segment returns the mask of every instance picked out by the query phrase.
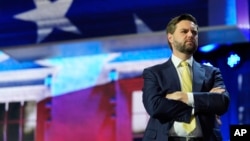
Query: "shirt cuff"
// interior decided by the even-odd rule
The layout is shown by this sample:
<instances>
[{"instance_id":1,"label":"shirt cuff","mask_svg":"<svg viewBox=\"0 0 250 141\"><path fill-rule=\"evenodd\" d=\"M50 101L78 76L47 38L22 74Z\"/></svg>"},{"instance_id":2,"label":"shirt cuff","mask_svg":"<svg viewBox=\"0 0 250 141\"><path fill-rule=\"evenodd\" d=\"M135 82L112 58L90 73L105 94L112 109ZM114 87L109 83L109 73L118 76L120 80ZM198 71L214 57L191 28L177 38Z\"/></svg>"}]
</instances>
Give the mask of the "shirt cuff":
<instances>
[{"instance_id":1,"label":"shirt cuff","mask_svg":"<svg viewBox=\"0 0 250 141\"><path fill-rule=\"evenodd\" d=\"M188 103L187 104L192 107L194 107L194 98L193 93L188 92L187 94L188 98Z\"/></svg>"}]
</instances>

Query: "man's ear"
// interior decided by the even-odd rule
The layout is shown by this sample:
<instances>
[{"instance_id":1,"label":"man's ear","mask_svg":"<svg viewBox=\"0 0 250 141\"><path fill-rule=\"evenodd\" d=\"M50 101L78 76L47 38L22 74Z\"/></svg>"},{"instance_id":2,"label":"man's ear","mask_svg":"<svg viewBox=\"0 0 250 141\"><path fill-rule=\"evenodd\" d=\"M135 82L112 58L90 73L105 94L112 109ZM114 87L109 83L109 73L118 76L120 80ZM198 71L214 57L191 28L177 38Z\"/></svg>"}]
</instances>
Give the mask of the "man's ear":
<instances>
[{"instance_id":1,"label":"man's ear","mask_svg":"<svg viewBox=\"0 0 250 141\"><path fill-rule=\"evenodd\" d=\"M168 32L167 37L169 42L172 43L173 41L173 35L169 33Z\"/></svg>"}]
</instances>

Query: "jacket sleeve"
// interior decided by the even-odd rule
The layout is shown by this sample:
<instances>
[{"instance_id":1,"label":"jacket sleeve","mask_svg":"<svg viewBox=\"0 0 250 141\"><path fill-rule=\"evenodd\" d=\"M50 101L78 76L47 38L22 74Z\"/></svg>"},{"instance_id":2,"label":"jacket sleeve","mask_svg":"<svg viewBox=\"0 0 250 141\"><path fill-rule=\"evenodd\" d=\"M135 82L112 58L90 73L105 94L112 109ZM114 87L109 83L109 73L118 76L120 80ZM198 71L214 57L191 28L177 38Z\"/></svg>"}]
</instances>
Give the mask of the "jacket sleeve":
<instances>
[{"instance_id":1,"label":"jacket sleeve","mask_svg":"<svg viewBox=\"0 0 250 141\"><path fill-rule=\"evenodd\" d=\"M146 110L151 117L156 118L162 121L174 121L172 120L178 121L182 121L187 122L190 120L190 116L193 108L184 103L179 101L171 100L170 100L166 98L165 97L167 93L175 92L168 88L164 89L164 90L161 88L159 83L161 83L159 78L160 76L158 75L153 71L149 69L145 69L143 72L143 77L144 81L143 88L143 103Z\"/></svg>"},{"instance_id":2,"label":"jacket sleeve","mask_svg":"<svg viewBox=\"0 0 250 141\"><path fill-rule=\"evenodd\" d=\"M225 92L220 94L216 93L212 93L208 92L212 89L208 89L204 92L193 92L194 96L194 101L195 113L200 113L221 115L225 113L228 109L230 100L228 91L227 91L221 74L220 70L216 68L216 70L215 68L211 74L210 72L210 76L209 80L205 81L204 84L204 88L209 88L209 84L210 86L211 84L212 88L217 87L221 87L225 89Z\"/></svg>"}]
</instances>

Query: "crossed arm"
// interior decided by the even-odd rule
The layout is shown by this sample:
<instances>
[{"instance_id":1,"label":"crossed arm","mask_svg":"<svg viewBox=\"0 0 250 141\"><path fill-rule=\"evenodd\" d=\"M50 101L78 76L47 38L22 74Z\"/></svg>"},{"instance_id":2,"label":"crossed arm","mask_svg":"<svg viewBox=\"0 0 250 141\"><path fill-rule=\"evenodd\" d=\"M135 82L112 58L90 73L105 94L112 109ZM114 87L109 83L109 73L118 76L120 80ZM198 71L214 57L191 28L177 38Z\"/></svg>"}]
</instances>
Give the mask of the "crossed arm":
<instances>
[{"instance_id":1,"label":"crossed arm","mask_svg":"<svg viewBox=\"0 0 250 141\"><path fill-rule=\"evenodd\" d=\"M166 97L167 99L178 100L184 103L188 104L188 94L186 92L176 91L178 92L174 92L166 95ZM212 88L209 92L213 93L222 94L223 94L224 91L225 93L225 89L224 89L220 87L214 87L216 88ZM220 119L220 116L216 115L216 120L219 125L223 124L222 123Z\"/></svg>"},{"instance_id":2,"label":"crossed arm","mask_svg":"<svg viewBox=\"0 0 250 141\"><path fill-rule=\"evenodd\" d=\"M188 96L186 92L177 91L166 95L166 98L174 100L178 100L187 104L188 102ZM221 94L226 91L224 90L226 89L224 89L220 87L216 87L214 88L213 88L208 92Z\"/></svg>"}]
</instances>

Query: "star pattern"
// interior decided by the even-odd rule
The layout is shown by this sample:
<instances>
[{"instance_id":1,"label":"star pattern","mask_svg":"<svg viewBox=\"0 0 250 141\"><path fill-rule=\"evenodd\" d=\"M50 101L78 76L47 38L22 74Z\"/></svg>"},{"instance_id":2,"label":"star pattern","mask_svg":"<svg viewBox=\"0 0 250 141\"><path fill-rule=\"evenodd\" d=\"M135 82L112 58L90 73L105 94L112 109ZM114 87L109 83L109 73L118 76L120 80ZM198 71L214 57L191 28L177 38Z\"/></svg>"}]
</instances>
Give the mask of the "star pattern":
<instances>
[{"instance_id":1,"label":"star pattern","mask_svg":"<svg viewBox=\"0 0 250 141\"><path fill-rule=\"evenodd\" d=\"M33 9L23 13L15 15L14 18L21 20L27 21L31 21L36 23L38 28L37 31L37 41L38 43L45 39L53 30L55 28L59 29L63 31L70 32L78 34L82 34L81 33L76 26L71 23L68 18L65 17L65 16L71 5L73 1L74 0L58 0L54 2L52 2L48 0L34 0L35 6L36 4L36 9Z\"/></svg>"}]
</instances>

